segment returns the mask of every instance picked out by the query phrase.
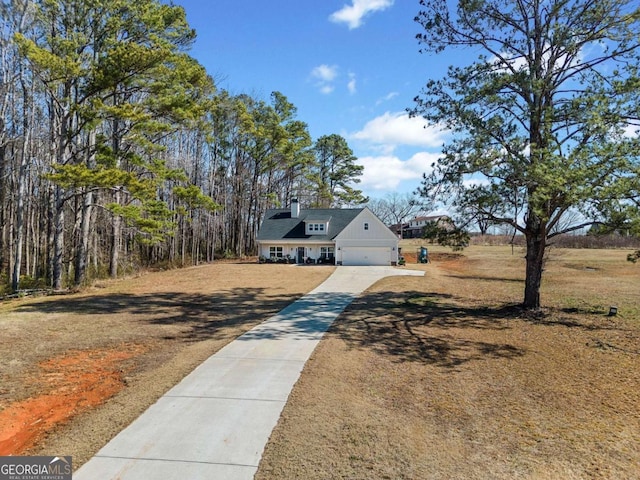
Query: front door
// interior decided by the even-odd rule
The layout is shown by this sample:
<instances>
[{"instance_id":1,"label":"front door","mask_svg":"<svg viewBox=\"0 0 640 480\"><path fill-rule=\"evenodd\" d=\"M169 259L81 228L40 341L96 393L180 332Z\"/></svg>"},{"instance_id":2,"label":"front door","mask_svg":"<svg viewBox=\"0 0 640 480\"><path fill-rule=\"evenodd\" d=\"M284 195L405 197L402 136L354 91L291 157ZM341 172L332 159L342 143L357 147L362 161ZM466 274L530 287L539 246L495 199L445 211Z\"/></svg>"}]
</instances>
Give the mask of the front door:
<instances>
[{"instance_id":1,"label":"front door","mask_svg":"<svg viewBox=\"0 0 640 480\"><path fill-rule=\"evenodd\" d=\"M305 252L305 248L303 247L298 247L297 250L297 263L299 264L303 264L305 260L304 257Z\"/></svg>"}]
</instances>

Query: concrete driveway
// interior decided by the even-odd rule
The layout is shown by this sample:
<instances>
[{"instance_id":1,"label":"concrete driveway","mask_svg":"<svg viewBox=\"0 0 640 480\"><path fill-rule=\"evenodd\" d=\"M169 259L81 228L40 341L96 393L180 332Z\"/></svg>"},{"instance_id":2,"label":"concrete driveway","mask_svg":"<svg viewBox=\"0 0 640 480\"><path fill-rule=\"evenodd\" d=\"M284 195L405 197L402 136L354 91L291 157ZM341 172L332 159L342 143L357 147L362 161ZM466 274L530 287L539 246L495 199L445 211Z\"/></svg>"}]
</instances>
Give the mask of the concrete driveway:
<instances>
[{"instance_id":1,"label":"concrete driveway","mask_svg":"<svg viewBox=\"0 0 640 480\"><path fill-rule=\"evenodd\" d=\"M162 397L135 421L113 439L73 475L74 480L114 480L253 479L265 446L293 387L312 352L333 321L359 294L381 278L396 275L411 275L424 276L424 272L388 267L338 267L330 277L314 290L266 321L241 336L208 359Z\"/></svg>"}]
</instances>

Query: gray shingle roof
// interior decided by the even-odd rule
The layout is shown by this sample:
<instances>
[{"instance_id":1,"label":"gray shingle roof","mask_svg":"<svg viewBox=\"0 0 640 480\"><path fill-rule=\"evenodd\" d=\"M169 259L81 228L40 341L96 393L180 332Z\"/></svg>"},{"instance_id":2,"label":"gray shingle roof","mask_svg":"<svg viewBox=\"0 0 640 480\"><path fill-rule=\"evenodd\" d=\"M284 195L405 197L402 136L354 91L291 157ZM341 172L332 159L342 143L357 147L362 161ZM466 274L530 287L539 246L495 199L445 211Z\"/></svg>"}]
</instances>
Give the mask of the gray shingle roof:
<instances>
[{"instance_id":1,"label":"gray shingle roof","mask_svg":"<svg viewBox=\"0 0 640 480\"><path fill-rule=\"evenodd\" d=\"M291 218L291 209L271 209L266 212L257 237L258 241L309 239L321 241L332 241L364 208L356 209L301 209L300 214L298 218ZM305 234L305 221L310 222L328 221L329 221L328 231L323 235L309 235Z\"/></svg>"}]
</instances>

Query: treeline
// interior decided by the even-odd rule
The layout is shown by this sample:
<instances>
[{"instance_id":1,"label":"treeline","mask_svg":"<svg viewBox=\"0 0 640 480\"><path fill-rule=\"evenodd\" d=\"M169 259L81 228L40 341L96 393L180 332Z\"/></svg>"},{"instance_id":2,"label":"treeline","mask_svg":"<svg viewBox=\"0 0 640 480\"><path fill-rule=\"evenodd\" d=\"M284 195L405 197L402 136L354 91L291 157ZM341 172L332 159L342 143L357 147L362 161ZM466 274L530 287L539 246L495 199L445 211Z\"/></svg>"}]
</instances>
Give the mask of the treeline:
<instances>
[{"instance_id":1,"label":"treeline","mask_svg":"<svg viewBox=\"0 0 640 480\"><path fill-rule=\"evenodd\" d=\"M598 234L576 235L564 234L553 238L551 246L558 248L597 249L636 249L640 248L640 238L630 235L608 234ZM513 245L521 247L525 247L525 238L521 235L514 236L510 235L472 235L470 237L470 245L477 245L491 246L498 245Z\"/></svg>"},{"instance_id":2,"label":"treeline","mask_svg":"<svg viewBox=\"0 0 640 480\"><path fill-rule=\"evenodd\" d=\"M362 193L349 186L363 173L345 139L333 133L312 141L306 124L297 118L295 108L282 93L274 92L268 100L218 91L204 68L186 53L195 37L182 8L152 0L13 0L1 4L0 63L0 268L5 281L16 291L28 279L56 289L84 283L88 278L117 274L146 265L167 262L186 264L212 260L218 253L236 256L253 253L259 220L267 208L288 205L293 195L306 204L322 206L363 202Z\"/></svg>"}]
</instances>

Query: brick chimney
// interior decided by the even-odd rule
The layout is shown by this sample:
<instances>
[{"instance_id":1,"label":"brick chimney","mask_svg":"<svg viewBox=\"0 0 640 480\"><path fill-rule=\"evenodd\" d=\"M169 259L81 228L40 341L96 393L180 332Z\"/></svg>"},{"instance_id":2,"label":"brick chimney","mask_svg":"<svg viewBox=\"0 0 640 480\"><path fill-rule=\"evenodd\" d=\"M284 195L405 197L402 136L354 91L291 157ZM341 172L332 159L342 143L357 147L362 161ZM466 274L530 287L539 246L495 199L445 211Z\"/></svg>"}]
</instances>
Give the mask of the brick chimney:
<instances>
[{"instance_id":1,"label":"brick chimney","mask_svg":"<svg viewBox=\"0 0 640 480\"><path fill-rule=\"evenodd\" d=\"M295 198L291 200L291 218L299 218L300 212L300 205L297 199L296 200Z\"/></svg>"}]
</instances>

